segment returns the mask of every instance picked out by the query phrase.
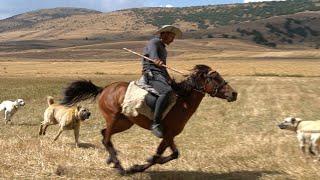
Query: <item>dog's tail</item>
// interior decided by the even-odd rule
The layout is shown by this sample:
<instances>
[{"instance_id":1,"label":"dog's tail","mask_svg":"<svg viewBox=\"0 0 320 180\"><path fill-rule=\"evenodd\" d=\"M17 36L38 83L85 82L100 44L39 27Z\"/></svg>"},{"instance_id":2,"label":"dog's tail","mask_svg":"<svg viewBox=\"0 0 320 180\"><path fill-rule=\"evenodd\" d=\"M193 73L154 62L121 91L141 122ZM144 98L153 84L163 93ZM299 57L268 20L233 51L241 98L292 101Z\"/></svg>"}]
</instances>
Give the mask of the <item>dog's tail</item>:
<instances>
[{"instance_id":1,"label":"dog's tail","mask_svg":"<svg viewBox=\"0 0 320 180\"><path fill-rule=\"evenodd\" d=\"M60 104L69 106L79 102L85 100L93 98L95 99L103 90L104 88L97 86L90 81L84 80L78 80L80 81L76 81L72 82L67 88L66 87L63 93L64 96Z\"/></svg>"},{"instance_id":2,"label":"dog's tail","mask_svg":"<svg viewBox=\"0 0 320 180\"><path fill-rule=\"evenodd\" d=\"M54 104L54 98L52 96L48 96L47 98L47 102L49 106L53 104Z\"/></svg>"}]
</instances>

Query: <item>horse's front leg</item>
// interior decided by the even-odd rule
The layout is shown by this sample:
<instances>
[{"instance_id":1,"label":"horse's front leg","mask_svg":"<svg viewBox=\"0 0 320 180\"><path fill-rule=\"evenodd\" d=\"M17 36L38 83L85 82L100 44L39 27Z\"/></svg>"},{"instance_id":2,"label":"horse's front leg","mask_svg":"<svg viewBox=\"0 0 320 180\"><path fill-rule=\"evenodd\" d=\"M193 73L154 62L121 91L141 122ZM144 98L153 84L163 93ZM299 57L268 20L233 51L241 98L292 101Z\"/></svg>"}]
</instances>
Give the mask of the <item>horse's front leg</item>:
<instances>
[{"instance_id":1,"label":"horse's front leg","mask_svg":"<svg viewBox=\"0 0 320 180\"><path fill-rule=\"evenodd\" d=\"M179 155L179 151L176 145L173 140L171 141L169 141L169 145L172 152L173 153L168 156L164 157L155 157L155 156L149 159L148 160L149 163L163 164L175 159L178 159Z\"/></svg>"},{"instance_id":2,"label":"horse's front leg","mask_svg":"<svg viewBox=\"0 0 320 180\"><path fill-rule=\"evenodd\" d=\"M149 159L147 164L139 165L134 165L127 170L126 173L131 174L131 173L142 172L149 168L150 167L155 164L157 164L157 160L161 158L161 156L166 149L166 148L170 146L169 142L167 139L163 139L159 145L157 149L157 151L155 155L154 155Z\"/></svg>"}]
</instances>

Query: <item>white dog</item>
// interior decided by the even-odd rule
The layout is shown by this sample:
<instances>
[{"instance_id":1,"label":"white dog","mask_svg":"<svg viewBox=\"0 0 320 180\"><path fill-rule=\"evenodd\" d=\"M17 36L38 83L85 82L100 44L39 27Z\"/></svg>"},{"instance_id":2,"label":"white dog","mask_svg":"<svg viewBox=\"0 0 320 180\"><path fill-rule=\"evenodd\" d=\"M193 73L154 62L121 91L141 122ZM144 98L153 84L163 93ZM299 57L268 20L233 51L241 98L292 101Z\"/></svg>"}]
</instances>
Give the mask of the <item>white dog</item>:
<instances>
[{"instance_id":1,"label":"white dog","mask_svg":"<svg viewBox=\"0 0 320 180\"><path fill-rule=\"evenodd\" d=\"M280 129L284 129L293 131L297 133L297 138L299 142L300 149L301 149L304 154L305 152L305 146L309 144L309 152L317 156L318 160L320 160L320 120L314 121L301 120L300 118L291 117L287 117L278 125Z\"/></svg>"},{"instance_id":2,"label":"white dog","mask_svg":"<svg viewBox=\"0 0 320 180\"><path fill-rule=\"evenodd\" d=\"M4 109L5 118L4 116L5 124L7 124L10 120L11 122L11 117L15 114L19 107L24 106L25 104L24 100L22 99L17 99L16 101L12 101L6 100L8 101L3 101L0 105L0 111L3 111Z\"/></svg>"}]
</instances>

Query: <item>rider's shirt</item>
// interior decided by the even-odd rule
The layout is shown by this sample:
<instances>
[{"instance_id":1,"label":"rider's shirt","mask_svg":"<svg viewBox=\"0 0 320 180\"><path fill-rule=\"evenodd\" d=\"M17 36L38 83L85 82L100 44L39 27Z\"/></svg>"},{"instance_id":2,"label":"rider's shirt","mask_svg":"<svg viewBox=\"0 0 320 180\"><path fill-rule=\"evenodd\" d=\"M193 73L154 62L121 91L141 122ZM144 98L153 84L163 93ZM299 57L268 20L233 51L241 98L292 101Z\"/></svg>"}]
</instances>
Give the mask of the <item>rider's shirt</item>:
<instances>
[{"instance_id":1,"label":"rider's shirt","mask_svg":"<svg viewBox=\"0 0 320 180\"><path fill-rule=\"evenodd\" d=\"M164 63L162 64L166 64L167 54L167 52L165 44L161 42L162 41L158 38L154 38L150 40L147 45L144 49L144 55L152 59L159 59ZM154 72L154 73L163 75L165 78L169 78L169 75L165 67L159 67L157 66L152 62L143 58L142 61L143 68L143 72L147 72L149 71Z\"/></svg>"}]
</instances>

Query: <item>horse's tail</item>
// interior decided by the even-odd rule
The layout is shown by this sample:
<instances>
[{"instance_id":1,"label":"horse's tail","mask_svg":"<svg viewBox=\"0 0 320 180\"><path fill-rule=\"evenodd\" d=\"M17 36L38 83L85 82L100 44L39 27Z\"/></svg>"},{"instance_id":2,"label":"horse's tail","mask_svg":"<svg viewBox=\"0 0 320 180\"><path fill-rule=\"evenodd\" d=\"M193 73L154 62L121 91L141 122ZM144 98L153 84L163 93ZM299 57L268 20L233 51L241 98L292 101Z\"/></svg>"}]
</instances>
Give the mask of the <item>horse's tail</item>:
<instances>
[{"instance_id":1,"label":"horse's tail","mask_svg":"<svg viewBox=\"0 0 320 180\"><path fill-rule=\"evenodd\" d=\"M65 105L73 105L78 102L92 98L94 99L102 92L104 88L96 86L89 80L90 81L84 80L78 80L80 81L75 81L71 83L68 87L66 87L63 93L63 97L64 96L60 103L60 104Z\"/></svg>"}]
</instances>

